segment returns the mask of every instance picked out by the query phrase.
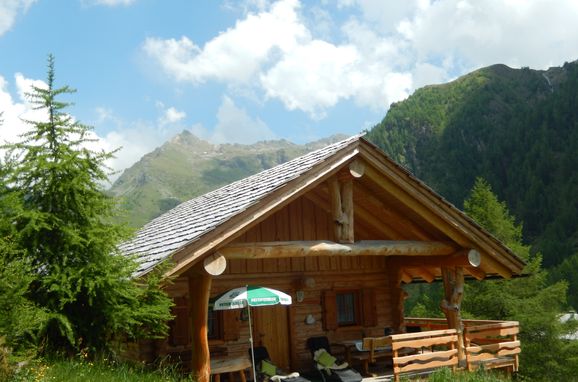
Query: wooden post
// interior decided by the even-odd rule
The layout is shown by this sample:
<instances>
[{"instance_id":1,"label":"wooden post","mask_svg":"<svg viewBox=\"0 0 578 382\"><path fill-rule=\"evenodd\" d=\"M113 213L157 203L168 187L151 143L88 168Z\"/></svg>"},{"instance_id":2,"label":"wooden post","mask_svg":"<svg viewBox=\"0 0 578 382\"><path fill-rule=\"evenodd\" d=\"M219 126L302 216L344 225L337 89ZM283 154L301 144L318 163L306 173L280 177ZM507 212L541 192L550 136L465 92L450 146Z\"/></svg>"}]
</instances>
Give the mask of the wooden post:
<instances>
[{"instance_id":1,"label":"wooden post","mask_svg":"<svg viewBox=\"0 0 578 382\"><path fill-rule=\"evenodd\" d=\"M444 288L444 300L440 303L441 308L445 315L450 329L456 329L458 336L458 357L460 366L464 366L466 361L465 356L465 349L463 331L463 323L461 317L461 302L463 297L464 285L464 278L463 267L442 267L442 273Z\"/></svg>"},{"instance_id":2,"label":"wooden post","mask_svg":"<svg viewBox=\"0 0 578 382\"><path fill-rule=\"evenodd\" d=\"M212 279L210 275L205 272L202 266L198 269L194 269L188 276L190 303L190 310L192 326L191 335L192 350L191 371L194 379L198 382L210 382L210 357L208 341L208 311L210 292Z\"/></svg>"},{"instance_id":3,"label":"wooden post","mask_svg":"<svg viewBox=\"0 0 578 382\"><path fill-rule=\"evenodd\" d=\"M337 242L341 242L342 235L343 213L341 201L341 193L339 184L338 179L334 177L328 180L328 186L330 197L331 208L334 228L334 235Z\"/></svg>"},{"instance_id":4,"label":"wooden post","mask_svg":"<svg viewBox=\"0 0 578 382\"><path fill-rule=\"evenodd\" d=\"M327 181L330 198L332 215L334 223L334 233L336 241L342 243L354 243L354 216L353 193L353 176L348 172L344 173L340 173L341 177L336 176Z\"/></svg>"},{"instance_id":5,"label":"wooden post","mask_svg":"<svg viewBox=\"0 0 578 382\"><path fill-rule=\"evenodd\" d=\"M388 273L391 297L390 295L391 313L391 326L395 333L402 333L404 324L404 301L407 293L401 288L402 272L399 267L394 267L390 269Z\"/></svg>"},{"instance_id":6,"label":"wooden post","mask_svg":"<svg viewBox=\"0 0 578 382\"><path fill-rule=\"evenodd\" d=\"M342 182L341 193L342 200L341 202L343 210L344 222L343 220L341 242L348 243L354 243L354 217L353 194L353 185L352 178L350 177Z\"/></svg>"}]
</instances>

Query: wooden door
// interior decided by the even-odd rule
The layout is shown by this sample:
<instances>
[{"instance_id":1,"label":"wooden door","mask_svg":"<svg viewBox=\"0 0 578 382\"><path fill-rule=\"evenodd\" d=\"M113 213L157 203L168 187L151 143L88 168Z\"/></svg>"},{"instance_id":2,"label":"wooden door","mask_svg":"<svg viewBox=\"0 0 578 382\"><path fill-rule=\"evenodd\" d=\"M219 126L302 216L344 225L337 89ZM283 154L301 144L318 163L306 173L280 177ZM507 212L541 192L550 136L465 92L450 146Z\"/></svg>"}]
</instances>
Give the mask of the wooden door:
<instances>
[{"instance_id":1,"label":"wooden door","mask_svg":"<svg viewBox=\"0 0 578 382\"><path fill-rule=\"evenodd\" d=\"M288 320L289 310L288 306L277 305L272 306L263 306L251 308L251 312L253 317L254 342L255 346L266 346L272 361L277 366L286 370L290 370L290 351L289 324Z\"/></svg>"}]
</instances>

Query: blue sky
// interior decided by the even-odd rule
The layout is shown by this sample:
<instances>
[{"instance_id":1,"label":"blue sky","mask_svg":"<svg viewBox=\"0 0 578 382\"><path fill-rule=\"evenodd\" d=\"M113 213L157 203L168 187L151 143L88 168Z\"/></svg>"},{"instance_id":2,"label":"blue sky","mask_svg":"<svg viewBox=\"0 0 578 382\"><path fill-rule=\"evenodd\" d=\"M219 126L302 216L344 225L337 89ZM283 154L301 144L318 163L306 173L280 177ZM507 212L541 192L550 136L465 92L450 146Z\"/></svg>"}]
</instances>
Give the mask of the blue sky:
<instances>
[{"instance_id":1,"label":"blue sky","mask_svg":"<svg viewBox=\"0 0 578 382\"><path fill-rule=\"evenodd\" d=\"M93 126L102 148L110 149L123 146L112 166L120 171L184 129L215 143L231 142L248 143L266 139L286 139L300 144L337 133L355 134L378 123L385 115L391 103L404 99L421 86L449 81L472 70L495 63L544 69L578 59L578 2L571 0L334 0L305 1L291 0L200 1L188 0L0 0L0 109L5 123L0 126L0 140L13 140L28 128L19 119L35 115L23 94L31 84L46 78L46 57L50 52L56 56L56 84L69 85L79 90L71 99L75 104L69 111L79 120Z\"/></svg>"}]
</instances>

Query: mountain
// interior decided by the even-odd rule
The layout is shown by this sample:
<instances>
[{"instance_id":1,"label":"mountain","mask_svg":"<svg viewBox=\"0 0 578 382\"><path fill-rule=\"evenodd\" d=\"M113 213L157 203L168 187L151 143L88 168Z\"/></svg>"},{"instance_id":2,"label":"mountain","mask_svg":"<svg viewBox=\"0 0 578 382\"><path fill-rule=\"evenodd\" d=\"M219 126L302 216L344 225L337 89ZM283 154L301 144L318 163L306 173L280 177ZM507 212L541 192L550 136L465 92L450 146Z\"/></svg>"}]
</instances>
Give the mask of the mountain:
<instances>
[{"instance_id":1,"label":"mountain","mask_svg":"<svg viewBox=\"0 0 578 382\"><path fill-rule=\"evenodd\" d=\"M234 181L248 176L282 163L305 153L344 139L345 135L338 135L303 145L298 145L285 140L262 141L251 145L233 144L212 144L196 137L189 131L185 130L161 146L145 156L121 175L110 188L109 193L119 198L127 214L122 219L131 226L138 227L180 203Z\"/></svg>"},{"instance_id":2,"label":"mountain","mask_svg":"<svg viewBox=\"0 0 578 382\"><path fill-rule=\"evenodd\" d=\"M545 70L513 69L503 65L495 65L475 71L449 83L421 88L406 100L392 105L385 118L368 132L367 137L450 201L460 208L476 177L482 176L491 184L494 191L524 225L524 239L542 253L545 266L554 266L578 251L578 62L573 62Z\"/></svg>"}]
</instances>

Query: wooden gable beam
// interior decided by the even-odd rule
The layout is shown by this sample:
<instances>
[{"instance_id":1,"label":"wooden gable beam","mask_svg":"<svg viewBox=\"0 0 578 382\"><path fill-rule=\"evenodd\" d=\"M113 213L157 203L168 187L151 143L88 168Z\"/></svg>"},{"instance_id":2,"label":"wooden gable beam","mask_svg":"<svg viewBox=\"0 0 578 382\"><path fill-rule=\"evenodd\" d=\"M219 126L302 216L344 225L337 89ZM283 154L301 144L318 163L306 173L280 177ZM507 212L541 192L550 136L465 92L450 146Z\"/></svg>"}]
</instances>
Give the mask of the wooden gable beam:
<instances>
[{"instance_id":1,"label":"wooden gable beam","mask_svg":"<svg viewBox=\"0 0 578 382\"><path fill-rule=\"evenodd\" d=\"M471 232L467 231L443 210L436 206L437 212L436 214L424 203L423 196L416 192L411 194L402 188L392 180L385 177L376 170L371 167L367 167L365 172L370 179L388 191L394 197L409 206L427 221L440 229L445 234L461 246L468 247L472 245L471 241L466 238L470 237ZM484 254L482 257L484 260L484 267L489 269L507 279L511 278L512 274L512 269L501 263L492 256ZM490 247L486 241L482 240L479 243L487 253L495 253L495 249ZM378 163L375 161L374 165L379 165L385 169L383 164ZM515 267L509 260L505 259L511 267ZM388 173L391 170L387 169Z\"/></svg>"},{"instance_id":2,"label":"wooden gable beam","mask_svg":"<svg viewBox=\"0 0 578 382\"><path fill-rule=\"evenodd\" d=\"M356 188L356 200L364 200L371 204L374 207L373 214L383 221L391 222L395 222L395 225L399 227L399 231L406 233L406 236L410 236L414 239L419 240L432 240L432 238L426 233L421 228L401 214L386 206L385 203L375 196L368 190L360 185L361 186Z\"/></svg>"},{"instance_id":3,"label":"wooden gable beam","mask_svg":"<svg viewBox=\"0 0 578 382\"><path fill-rule=\"evenodd\" d=\"M355 218L358 222L358 223L365 222L367 226L371 226L371 231L378 233L375 237L384 238L390 240L407 240L408 237L395 230L388 225L384 224L384 220L379 219L375 214L358 205L357 205L354 212ZM305 197L313 202L324 210L329 214L331 214L331 208L327 199L328 198L327 191L319 188L304 195ZM356 225L356 229L358 229L360 225Z\"/></svg>"},{"instance_id":4,"label":"wooden gable beam","mask_svg":"<svg viewBox=\"0 0 578 382\"><path fill-rule=\"evenodd\" d=\"M228 259L247 259L280 258L316 256L414 256L424 257L448 255L456 251L455 247L449 243L441 242L401 241L371 241L367 240L349 244L336 243L328 241L307 241L273 242L247 243L231 244L218 250L218 253Z\"/></svg>"}]
</instances>

